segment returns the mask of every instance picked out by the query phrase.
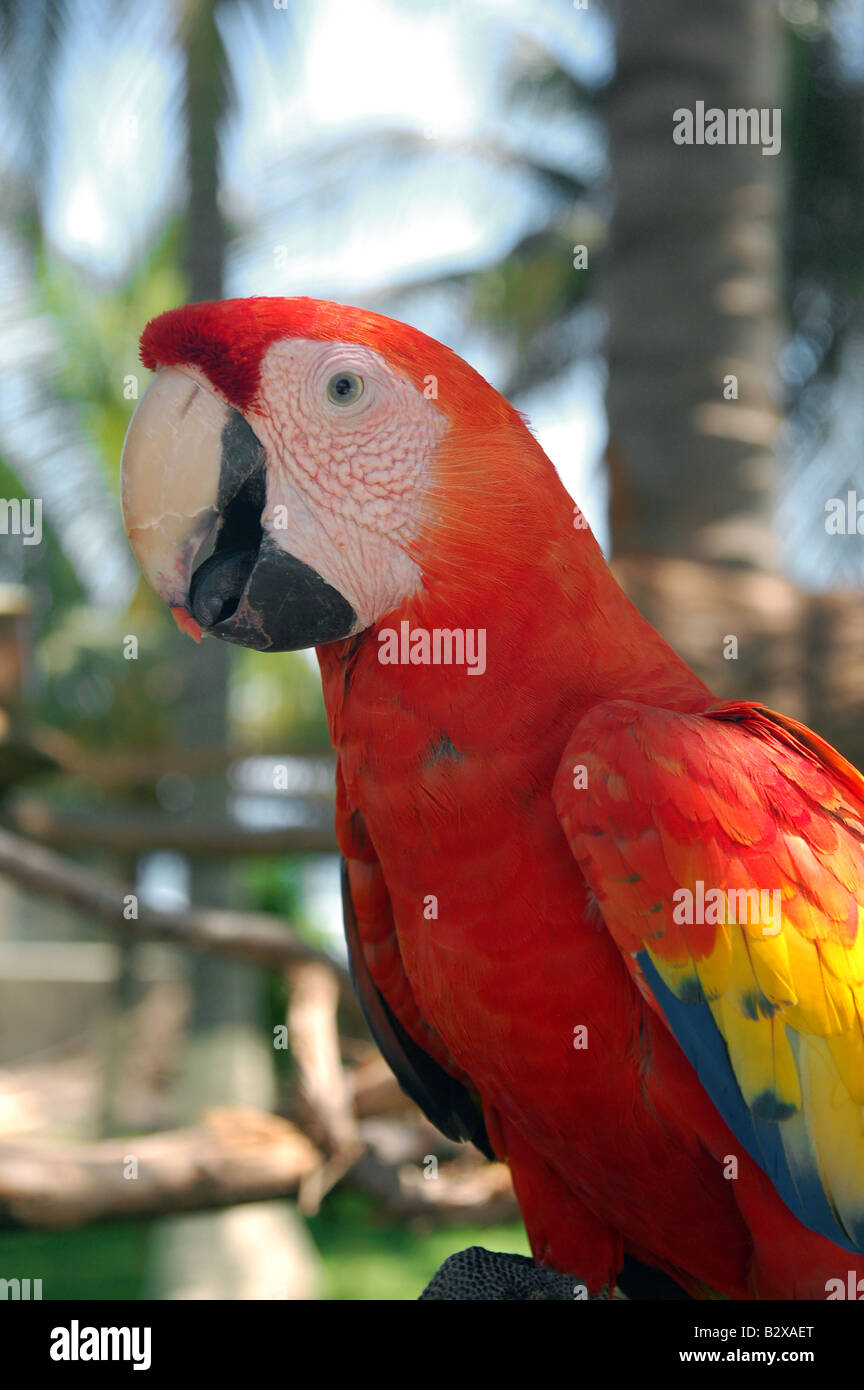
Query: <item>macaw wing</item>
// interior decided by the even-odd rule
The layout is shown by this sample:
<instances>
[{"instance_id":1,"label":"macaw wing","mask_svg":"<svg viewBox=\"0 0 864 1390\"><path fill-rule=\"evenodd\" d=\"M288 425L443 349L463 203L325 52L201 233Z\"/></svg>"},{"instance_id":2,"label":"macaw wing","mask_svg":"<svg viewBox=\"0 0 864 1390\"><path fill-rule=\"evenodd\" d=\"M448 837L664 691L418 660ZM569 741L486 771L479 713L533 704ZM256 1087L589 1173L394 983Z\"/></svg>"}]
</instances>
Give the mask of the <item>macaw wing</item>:
<instances>
[{"instance_id":1,"label":"macaw wing","mask_svg":"<svg viewBox=\"0 0 864 1390\"><path fill-rule=\"evenodd\" d=\"M555 802L564 830L606 922L639 987L670 1028L720 1114L802 1223L851 1251L864 1250L864 778L833 749L800 724L756 705L727 701L695 716L618 700L596 707L580 721L568 746L555 781Z\"/></svg>"},{"instance_id":2,"label":"macaw wing","mask_svg":"<svg viewBox=\"0 0 864 1390\"><path fill-rule=\"evenodd\" d=\"M380 865L358 812L351 812L341 800L341 779L337 797L337 832L343 853L342 880L343 914L352 980L369 1030L402 1089L442 1133L454 1141L470 1140L490 1159L495 1157L486 1131L481 1104L468 1079L458 1070L436 1031L421 1018L402 965L388 891Z\"/></svg>"}]
</instances>

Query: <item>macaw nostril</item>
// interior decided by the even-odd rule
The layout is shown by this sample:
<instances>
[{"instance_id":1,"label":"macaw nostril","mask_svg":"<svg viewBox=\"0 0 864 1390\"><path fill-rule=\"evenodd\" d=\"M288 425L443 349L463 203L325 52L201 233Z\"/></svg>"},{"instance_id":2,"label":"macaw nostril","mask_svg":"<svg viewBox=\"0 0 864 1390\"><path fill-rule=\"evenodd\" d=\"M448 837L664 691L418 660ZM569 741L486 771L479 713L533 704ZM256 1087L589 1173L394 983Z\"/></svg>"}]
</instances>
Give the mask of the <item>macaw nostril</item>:
<instances>
[{"instance_id":1,"label":"macaw nostril","mask_svg":"<svg viewBox=\"0 0 864 1390\"><path fill-rule=\"evenodd\" d=\"M258 555L257 550L248 549L241 551L216 551L193 573L190 590L190 608L195 621L206 631L234 614L241 600Z\"/></svg>"}]
</instances>

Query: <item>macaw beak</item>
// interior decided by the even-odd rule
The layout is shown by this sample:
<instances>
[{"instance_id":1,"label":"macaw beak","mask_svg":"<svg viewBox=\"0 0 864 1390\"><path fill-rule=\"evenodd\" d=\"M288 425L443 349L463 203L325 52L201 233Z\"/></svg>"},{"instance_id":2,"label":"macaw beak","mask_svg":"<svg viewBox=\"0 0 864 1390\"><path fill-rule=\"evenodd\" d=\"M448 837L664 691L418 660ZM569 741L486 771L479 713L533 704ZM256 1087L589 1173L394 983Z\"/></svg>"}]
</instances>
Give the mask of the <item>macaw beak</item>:
<instances>
[{"instance_id":1,"label":"macaw beak","mask_svg":"<svg viewBox=\"0 0 864 1390\"><path fill-rule=\"evenodd\" d=\"M264 448L243 416L208 388L176 368L161 368L137 405L125 436L121 467L123 520L131 546L150 586L169 605L180 628L198 641L205 634L258 650L290 650L323 644L351 635L358 625L352 605L313 569L283 548L261 522L266 505L267 462Z\"/></svg>"}]
</instances>

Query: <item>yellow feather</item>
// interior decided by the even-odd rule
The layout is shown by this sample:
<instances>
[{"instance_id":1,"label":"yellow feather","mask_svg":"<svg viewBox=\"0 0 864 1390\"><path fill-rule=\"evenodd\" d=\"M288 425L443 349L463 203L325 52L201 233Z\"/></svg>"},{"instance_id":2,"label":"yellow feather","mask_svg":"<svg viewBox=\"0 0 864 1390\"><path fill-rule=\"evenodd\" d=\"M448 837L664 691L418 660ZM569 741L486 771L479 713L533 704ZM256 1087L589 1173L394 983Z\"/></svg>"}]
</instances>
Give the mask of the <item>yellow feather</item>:
<instances>
[{"instance_id":1,"label":"yellow feather","mask_svg":"<svg viewBox=\"0 0 864 1390\"><path fill-rule=\"evenodd\" d=\"M725 999L734 1008L749 1018L770 1013L768 1006L770 1001L760 988L750 955L744 929L736 924L726 928L730 938L731 952L729 976Z\"/></svg>"},{"instance_id":2,"label":"yellow feather","mask_svg":"<svg viewBox=\"0 0 864 1390\"><path fill-rule=\"evenodd\" d=\"M784 1025L779 1018L752 1020L743 1016L728 998L711 1003L712 1012L725 1039L733 1068L745 1101L758 1117L765 1119L781 1119L801 1106L801 1093L797 1068Z\"/></svg>"},{"instance_id":3,"label":"yellow feather","mask_svg":"<svg viewBox=\"0 0 864 1390\"><path fill-rule=\"evenodd\" d=\"M774 1004L794 1005L798 999L786 944L787 932L782 929L779 935L771 937L748 935L746 943L756 980L762 993Z\"/></svg>"},{"instance_id":4,"label":"yellow feather","mask_svg":"<svg viewBox=\"0 0 864 1390\"><path fill-rule=\"evenodd\" d=\"M826 980L836 987L837 981L829 975L823 975L815 942L806 939L793 928L785 933L790 969L797 996L797 1003L784 1010L784 1019L800 1032L813 1034L822 1037L840 1033L853 1024L848 1001L843 999L840 990L829 993L826 989Z\"/></svg>"},{"instance_id":5,"label":"yellow feather","mask_svg":"<svg viewBox=\"0 0 864 1390\"><path fill-rule=\"evenodd\" d=\"M695 961L695 968L706 999L713 999L724 993L728 987L732 961L732 949L729 937L729 929L725 927L718 927L714 946L710 954Z\"/></svg>"},{"instance_id":6,"label":"yellow feather","mask_svg":"<svg viewBox=\"0 0 864 1390\"><path fill-rule=\"evenodd\" d=\"M864 1214L864 1115L860 1104L845 1088L832 1061L831 1051L826 1043L818 1039L800 1039L798 1049L803 1095L808 1117L808 1131L823 1185L829 1199L849 1230L853 1222L860 1223Z\"/></svg>"},{"instance_id":7,"label":"yellow feather","mask_svg":"<svg viewBox=\"0 0 864 1390\"><path fill-rule=\"evenodd\" d=\"M831 1037L826 1040L833 1061L842 1082L847 1092L857 1104L864 1106L864 1036L860 1028L854 1028L837 1037Z\"/></svg>"},{"instance_id":8,"label":"yellow feather","mask_svg":"<svg viewBox=\"0 0 864 1390\"><path fill-rule=\"evenodd\" d=\"M862 911L859 907L859 925L854 945L847 947L833 941L825 941L820 944L820 952L827 970L837 979L851 985L861 985L864 981L864 927Z\"/></svg>"}]
</instances>

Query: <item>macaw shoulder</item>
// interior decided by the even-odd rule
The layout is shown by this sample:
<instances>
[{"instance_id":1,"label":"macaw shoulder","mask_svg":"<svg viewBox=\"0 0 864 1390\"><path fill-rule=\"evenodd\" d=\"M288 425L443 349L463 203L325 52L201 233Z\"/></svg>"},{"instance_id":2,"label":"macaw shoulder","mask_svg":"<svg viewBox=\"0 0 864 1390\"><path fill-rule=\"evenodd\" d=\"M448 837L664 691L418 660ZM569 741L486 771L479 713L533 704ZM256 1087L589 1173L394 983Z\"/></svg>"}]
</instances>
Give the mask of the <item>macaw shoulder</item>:
<instances>
[{"instance_id":1,"label":"macaw shoulder","mask_svg":"<svg viewBox=\"0 0 864 1390\"><path fill-rule=\"evenodd\" d=\"M688 808L688 790L711 786L730 799L721 804L712 798L711 809L723 827L732 812L755 815L764 826L766 816L788 819L803 800L825 813L823 819L839 814L847 828L864 835L864 776L838 752L803 724L754 702L718 701L695 713L653 706L631 700L614 700L593 705L574 728L559 766L554 792L559 814L574 821L593 804L609 809L618 801L632 804L641 791L652 796L675 789L677 805ZM707 807L700 802L689 809L697 820ZM588 795L575 799L573 791L585 791Z\"/></svg>"}]
</instances>

